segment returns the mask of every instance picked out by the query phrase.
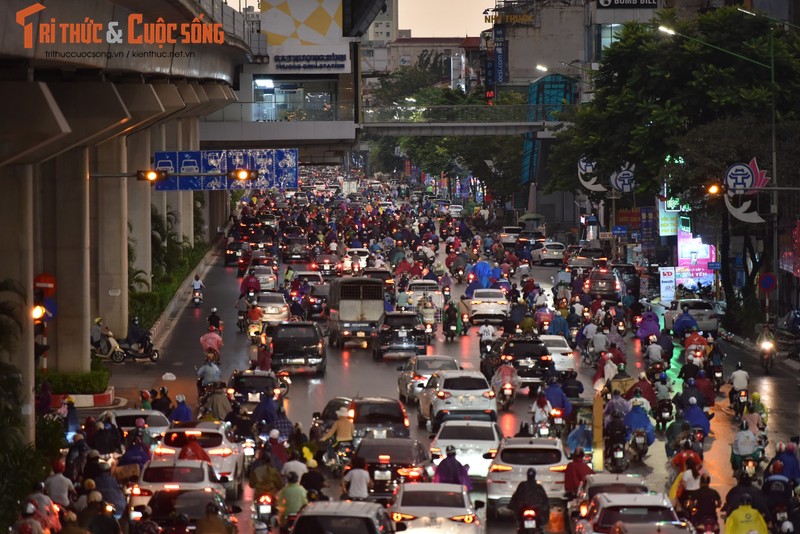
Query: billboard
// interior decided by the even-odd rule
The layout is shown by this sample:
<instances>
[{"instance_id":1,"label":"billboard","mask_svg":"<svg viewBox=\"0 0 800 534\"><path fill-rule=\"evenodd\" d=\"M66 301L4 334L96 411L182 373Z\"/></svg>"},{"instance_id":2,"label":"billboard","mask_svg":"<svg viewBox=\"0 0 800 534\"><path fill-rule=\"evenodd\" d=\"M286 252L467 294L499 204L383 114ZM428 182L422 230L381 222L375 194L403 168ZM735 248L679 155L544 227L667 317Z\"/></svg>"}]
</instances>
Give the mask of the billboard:
<instances>
[{"instance_id":1,"label":"billboard","mask_svg":"<svg viewBox=\"0 0 800 534\"><path fill-rule=\"evenodd\" d=\"M690 217L685 214L679 216L677 232L678 252L678 265L676 269L676 284L681 284L691 289L696 288L697 284L709 285L713 284L714 276L714 271L708 267L708 262L716 262L716 251L714 246L703 243L701 238L693 238Z\"/></svg>"}]
</instances>

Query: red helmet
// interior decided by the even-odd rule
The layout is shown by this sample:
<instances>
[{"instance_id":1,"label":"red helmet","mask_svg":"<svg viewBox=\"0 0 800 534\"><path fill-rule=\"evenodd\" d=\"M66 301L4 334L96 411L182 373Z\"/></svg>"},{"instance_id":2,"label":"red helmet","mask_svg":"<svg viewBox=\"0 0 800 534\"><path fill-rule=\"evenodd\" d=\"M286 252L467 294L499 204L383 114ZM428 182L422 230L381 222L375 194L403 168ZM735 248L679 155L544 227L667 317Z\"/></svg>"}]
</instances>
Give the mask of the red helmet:
<instances>
[{"instance_id":1,"label":"red helmet","mask_svg":"<svg viewBox=\"0 0 800 534\"><path fill-rule=\"evenodd\" d=\"M772 465L771 469L773 474L782 474L784 469L784 464L781 460L776 460Z\"/></svg>"},{"instance_id":2,"label":"red helmet","mask_svg":"<svg viewBox=\"0 0 800 534\"><path fill-rule=\"evenodd\" d=\"M208 329L209 332L214 332L216 331L216 327L214 325L210 325Z\"/></svg>"},{"instance_id":3,"label":"red helmet","mask_svg":"<svg viewBox=\"0 0 800 534\"><path fill-rule=\"evenodd\" d=\"M63 461L59 460L55 460L52 465L52 469L54 473L63 473L65 470L65 465Z\"/></svg>"},{"instance_id":4,"label":"red helmet","mask_svg":"<svg viewBox=\"0 0 800 534\"><path fill-rule=\"evenodd\" d=\"M787 447L786 448L786 444L782 442L781 442L777 444L776 448L776 452L779 454L785 452Z\"/></svg>"}]
</instances>

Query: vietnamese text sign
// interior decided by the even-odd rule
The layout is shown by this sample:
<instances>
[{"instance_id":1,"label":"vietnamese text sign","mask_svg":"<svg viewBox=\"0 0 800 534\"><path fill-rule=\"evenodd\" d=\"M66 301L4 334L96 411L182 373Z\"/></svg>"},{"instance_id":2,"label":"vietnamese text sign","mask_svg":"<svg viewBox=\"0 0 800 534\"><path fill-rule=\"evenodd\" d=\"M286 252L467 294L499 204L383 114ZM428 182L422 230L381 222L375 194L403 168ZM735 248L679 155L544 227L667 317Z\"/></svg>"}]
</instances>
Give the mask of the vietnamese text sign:
<instances>
[{"instance_id":1,"label":"vietnamese text sign","mask_svg":"<svg viewBox=\"0 0 800 534\"><path fill-rule=\"evenodd\" d=\"M661 302L670 302L674 299L675 293L676 275L674 267L659 267L660 283L660 294Z\"/></svg>"},{"instance_id":2,"label":"vietnamese text sign","mask_svg":"<svg viewBox=\"0 0 800 534\"><path fill-rule=\"evenodd\" d=\"M667 209L663 201L658 201L659 211L659 235L663 237L671 236L675 236L679 233L677 229L678 223L678 212L672 211Z\"/></svg>"},{"instance_id":3,"label":"vietnamese text sign","mask_svg":"<svg viewBox=\"0 0 800 534\"><path fill-rule=\"evenodd\" d=\"M656 213L654 207L640 207L640 228L642 252L645 256L655 252L656 226Z\"/></svg>"}]
</instances>

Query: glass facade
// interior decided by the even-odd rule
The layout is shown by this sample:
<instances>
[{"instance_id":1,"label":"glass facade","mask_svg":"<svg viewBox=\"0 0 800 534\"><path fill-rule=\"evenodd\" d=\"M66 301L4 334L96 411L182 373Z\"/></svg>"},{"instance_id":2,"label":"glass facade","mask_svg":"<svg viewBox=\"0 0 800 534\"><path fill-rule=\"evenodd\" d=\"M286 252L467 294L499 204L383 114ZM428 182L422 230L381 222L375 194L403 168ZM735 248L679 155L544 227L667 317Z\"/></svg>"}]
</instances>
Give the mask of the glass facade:
<instances>
[{"instance_id":1,"label":"glass facade","mask_svg":"<svg viewBox=\"0 0 800 534\"><path fill-rule=\"evenodd\" d=\"M263 121L308 120L332 120L332 116L336 113L336 99L338 82L334 80L317 79L313 80L301 80L262 78L255 78L253 82L254 98L254 120Z\"/></svg>"},{"instance_id":2,"label":"glass facade","mask_svg":"<svg viewBox=\"0 0 800 534\"><path fill-rule=\"evenodd\" d=\"M622 29L622 24L598 24L596 27L596 60L603 58L604 50L613 43L619 40L618 32Z\"/></svg>"}]
</instances>

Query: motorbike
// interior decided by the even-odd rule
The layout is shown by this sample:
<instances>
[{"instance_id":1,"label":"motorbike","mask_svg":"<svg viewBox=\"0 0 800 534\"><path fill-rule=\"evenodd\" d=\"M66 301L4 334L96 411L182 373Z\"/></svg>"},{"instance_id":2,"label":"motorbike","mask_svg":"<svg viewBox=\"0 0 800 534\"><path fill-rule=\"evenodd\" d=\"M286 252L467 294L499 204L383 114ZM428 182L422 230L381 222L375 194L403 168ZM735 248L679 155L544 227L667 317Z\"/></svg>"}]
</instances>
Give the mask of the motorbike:
<instances>
[{"instance_id":1,"label":"motorbike","mask_svg":"<svg viewBox=\"0 0 800 534\"><path fill-rule=\"evenodd\" d=\"M666 364L662 361L653 361L648 367L646 371L647 378L651 383L655 383L658 379L662 372L666 372L667 368Z\"/></svg>"},{"instance_id":2,"label":"motorbike","mask_svg":"<svg viewBox=\"0 0 800 534\"><path fill-rule=\"evenodd\" d=\"M772 511L773 519L773 523L780 526L784 522L788 520L788 507L784 504L779 504L774 506L774 508Z\"/></svg>"},{"instance_id":3,"label":"motorbike","mask_svg":"<svg viewBox=\"0 0 800 534\"><path fill-rule=\"evenodd\" d=\"M134 348L126 342L119 343L119 347L124 353L126 359L134 360L135 361L139 359L148 359L153 362L157 362L160 358L159 350L154 348L150 331L144 337L139 345L138 349ZM120 363L116 361L112 355L112 362Z\"/></svg>"},{"instance_id":4,"label":"motorbike","mask_svg":"<svg viewBox=\"0 0 800 534\"><path fill-rule=\"evenodd\" d=\"M547 334L549 329L550 323L551 322L547 320L543 320L541 324L540 333L543 334Z\"/></svg>"},{"instance_id":5,"label":"motorbike","mask_svg":"<svg viewBox=\"0 0 800 534\"><path fill-rule=\"evenodd\" d=\"M333 458L327 458L330 453L328 450L323 455L323 460L329 468L332 474L336 477L341 477L344 471L345 466L349 464L354 451L353 442L340 442L333 452Z\"/></svg>"},{"instance_id":6,"label":"motorbike","mask_svg":"<svg viewBox=\"0 0 800 534\"><path fill-rule=\"evenodd\" d=\"M252 344L256 345L260 342L261 338L262 324L260 320L256 322L248 322L248 326L247 329L249 338Z\"/></svg>"},{"instance_id":7,"label":"motorbike","mask_svg":"<svg viewBox=\"0 0 800 534\"><path fill-rule=\"evenodd\" d=\"M551 428L552 433L557 437L561 437L562 434L565 433L566 425L565 419L563 415L563 411L559 408L553 408L550 413L549 417L549 421Z\"/></svg>"},{"instance_id":8,"label":"motorbike","mask_svg":"<svg viewBox=\"0 0 800 534\"><path fill-rule=\"evenodd\" d=\"M585 346L581 348L581 355L583 364L588 367L595 367L597 363L597 359L596 353L593 347Z\"/></svg>"},{"instance_id":9,"label":"motorbike","mask_svg":"<svg viewBox=\"0 0 800 534\"><path fill-rule=\"evenodd\" d=\"M252 508L253 512L252 515L256 531L265 531L269 532L274 527L275 519L272 503L273 500L271 496L266 494L260 496L257 501L253 501Z\"/></svg>"},{"instance_id":10,"label":"motorbike","mask_svg":"<svg viewBox=\"0 0 800 534\"><path fill-rule=\"evenodd\" d=\"M536 437L548 438L552 436L551 427L549 421L545 422L538 423L534 425L534 429L533 435Z\"/></svg>"},{"instance_id":11,"label":"motorbike","mask_svg":"<svg viewBox=\"0 0 800 534\"><path fill-rule=\"evenodd\" d=\"M237 327L241 333L246 333L247 329L246 313L241 310L237 312Z\"/></svg>"},{"instance_id":12,"label":"motorbike","mask_svg":"<svg viewBox=\"0 0 800 534\"><path fill-rule=\"evenodd\" d=\"M775 343L771 341L765 341L760 344L760 361L763 368L766 374L769 374L770 370L774 363L775 355Z\"/></svg>"},{"instance_id":13,"label":"motorbike","mask_svg":"<svg viewBox=\"0 0 800 534\"><path fill-rule=\"evenodd\" d=\"M668 399L663 399L658 401L657 407L655 411L656 427L657 430L665 431L668 424L673 418L673 413L674 409L672 401Z\"/></svg>"},{"instance_id":14,"label":"motorbike","mask_svg":"<svg viewBox=\"0 0 800 534\"><path fill-rule=\"evenodd\" d=\"M509 383L504 383L500 389L497 399L501 410L508 410L510 406L514 401L516 392L513 384Z\"/></svg>"},{"instance_id":15,"label":"motorbike","mask_svg":"<svg viewBox=\"0 0 800 534\"><path fill-rule=\"evenodd\" d=\"M543 525L541 525L537 518L537 513L535 509L531 508L526 508L522 511L517 530L517 534L538 534L543 532ZM545 522L546 525L549 521L549 517Z\"/></svg>"},{"instance_id":16,"label":"motorbike","mask_svg":"<svg viewBox=\"0 0 800 534\"><path fill-rule=\"evenodd\" d=\"M755 476L758 467L758 463L755 459L751 457L747 457L742 460L740 466L740 470L744 473L751 477L751 478Z\"/></svg>"},{"instance_id":17,"label":"motorbike","mask_svg":"<svg viewBox=\"0 0 800 534\"><path fill-rule=\"evenodd\" d=\"M568 344L569 342L570 347L574 349L575 348L577 347L577 342L578 328L574 327L571 327L569 331Z\"/></svg>"},{"instance_id":18,"label":"motorbike","mask_svg":"<svg viewBox=\"0 0 800 534\"><path fill-rule=\"evenodd\" d=\"M749 401L749 396L748 391L745 389L739 391L735 393L733 400L733 408L736 420L740 420L743 414L744 409Z\"/></svg>"},{"instance_id":19,"label":"motorbike","mask_svg":"<svg viewBox=\"0 0 800 534\"><path fill-rule=\"evenodd\" d=\"M203 294L202 290L196 289L192 291L192 301L195 307L196 308L200 306L203 302Z\"/></svg>"},{"instance_id":20,"label":"motorbike","mask_svg":"<svg viewBox=\"0 0 800 534\"><path fill-rule=\"evenodd\" d=\"M115 338L112 332L108 331L106 337L108 350L105 353L101 352L98 347L92 347L92 349L99 358L103 359L111 359L112 362L117 363L122 363L125 359L127 355Z\"/></svg>"},{"instance_id":21,"label":"motorbike","mask_svg":"<svg viewBox=\"0 0 800 534\"><path fill-rule=\"evenodd\" d=\"M625 337L627 332L626 327L624 321L620 321L618 322L617 323L617 332L618 332L620 336Z\"/></svg>"},{"instance_id":22,"label":"motorbike","mask_svg":"<svg viewBox=\"0 0 800 534\"><path fill-rule=\"evenodd\" d=\"M273 392L276 400L282 399L287 396L289 390L292 383L291 379L288 371L283 370L276 373L277 385Z\"/></svg>"},{"instance_id":23,"label":"motorbike","mask_svg":"<svg viewBox=\"0 0 800 534\"><path fill-rule=\"evenodd\" d=\"M642 463L648 452L648 448L646 431L643 429L637 429L633 431L629 446L632 456L632 460L637 463Z\"/></svg>"},{"instance_id":24,"label":"motorbike","mask_svg":"<svg viewBox=\"0 0 800 534\"><path fill-rule=\"evenodd\" d=\"M627 469L629 462L625 455L625 446L621 443L614 443L611 447L610 453L606 459L606 469L613 473L622 473Z\"/></svg>"},{"instance_id":25,"label":"motorbike","mask_svg":"<svg viewBox=\"0 0 800 534\"><path fill-rule=\"evenodd\" d=\"M459 269L454 269L456 273L451 273L456 279L459 284L463 282L464 274L464 269L462 268L457 268Z\"/></svg>"},{"instance_id":26,"label":"motorbike","mask_svg":"<svg viewBox=\"0 0 800 534\"><path fill-rule=\"evenodd\" d=\"M480 354L482 358L489 354L491 350L494 340L485 339L481 339L480 344Z\"/></svg>"},{"instance_id":27,"label":"motorbike","mask_svg":"<svg viewBox=\"0 0 800 534\"><path fill-rule=\"evenodd\" d=\"M462 326L461 335L463 336L468 335L469 330L471 325L470 324L469 318L468 314L464 313L463 315L462 313Z\"/></svg>"},{"instance_id":28,"label":"motorbike","mask_svg":"<svg viewBox=\"0 0 800 534\"><path fill-rule=\"evenodd\" d=\"M690 521L698 533L713 534L717 534L721 531L717 517L694 518L690 516Z\"/></svg>"},{"instance_id":29,"label":"motorbike","mask_svg":"<svg viewBox=\"0 0 800 534\"><path fill-rule=\"evenodd\" d=\"M711 366L711 374L713 386L716 393L719 393L721 387L724 383L723 374L723 369L721 365Z\"/></svg>"},{"instance_id":30,"label":"motorbike","mask_svg":"<svg viewBox=\"0 0 800 534\"><path fill-rule=\"evenodd\" d=\"M443 298L445 304L450 301L451 297L451 288L448 286L444 286L442 289Z\"/></svg>"},{"instance_id":31,"label":"motorbike","mask_svg":"<svg viewBox=\"0 0 800 534\"><path fill-rule=\"evenodd\" d=\"M445 323L443 328L444 334L446 341L453 341L458 334L458 328L455 322Z\"/></svg>"}]
</instances>

